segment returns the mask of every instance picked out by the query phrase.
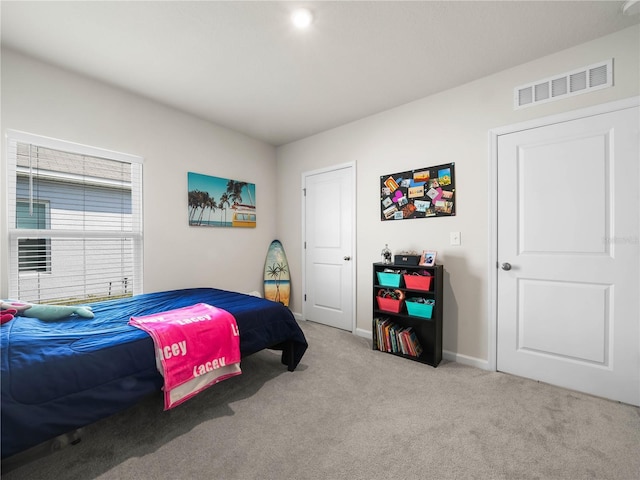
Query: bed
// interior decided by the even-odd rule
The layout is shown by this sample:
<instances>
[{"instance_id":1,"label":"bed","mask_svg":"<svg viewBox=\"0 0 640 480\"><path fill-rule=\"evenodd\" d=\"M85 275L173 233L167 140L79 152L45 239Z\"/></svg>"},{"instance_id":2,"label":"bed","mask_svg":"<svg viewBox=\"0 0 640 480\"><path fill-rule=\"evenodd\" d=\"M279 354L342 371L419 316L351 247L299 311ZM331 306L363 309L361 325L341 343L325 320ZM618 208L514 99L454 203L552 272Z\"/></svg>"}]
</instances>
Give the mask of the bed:
<instances>
[{"instance_id":1,"label":"bed","mask_svg":"<svg viewBox=\"0 0 640 480\"><path fill-rule=\"evenodd\" d=\"M200 303L206 303L228 311L235 317L239 331L241 356L245 357L266 348L282 351L282 362L291 372L295 369L307 349L306 338L289 309L278 303L245 294L210 288L193 288L145 294L123 299L89 304L95 315L94 319L72 318L55 322L43 322L33 318L19 317L1 326L1 450L3 459L58 436L82 427L132 406L148 395L161 389L163 380L156 367L153 340L146 332L127 324L131 316L147 315Z\"/></svg>"}]
</instances>

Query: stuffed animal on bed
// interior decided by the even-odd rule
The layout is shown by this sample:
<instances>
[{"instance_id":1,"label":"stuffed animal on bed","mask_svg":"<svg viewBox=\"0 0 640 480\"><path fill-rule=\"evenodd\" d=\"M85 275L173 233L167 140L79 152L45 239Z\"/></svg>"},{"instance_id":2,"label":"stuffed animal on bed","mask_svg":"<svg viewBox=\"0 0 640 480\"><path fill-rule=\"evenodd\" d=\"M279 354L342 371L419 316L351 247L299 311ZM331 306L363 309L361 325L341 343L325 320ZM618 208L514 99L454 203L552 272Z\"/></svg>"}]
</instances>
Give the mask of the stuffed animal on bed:
<instances>
[{"instance_id":1,"label":"stuffed animal on bed","mask_svg":"<svg viewBox=\"0 0 640 480\"><path fill-rule=\"evenodd\" d=\"M94 315L90 307L82 306L70 306L56 305L34 304L24 302L7 300L2 300L0 303L1 314L0 321L3 324L11 320L16 316L23 316L33 318L37 318L44 321L54 321L64 319L73 315L89 319L94 318Z\"/></svg>"},{"instance_id":2,"label":"stuffed animal on bed","mask_svg":"<svg viewBox=\"0 0 640 480\"><path fill-rule=\"evenodd\" d=\"M17 312L17 310L12 308L7 308L5 309L3 305L2 310L0 310L0 325L12 320Z\"/></svg>"}]
</instances>

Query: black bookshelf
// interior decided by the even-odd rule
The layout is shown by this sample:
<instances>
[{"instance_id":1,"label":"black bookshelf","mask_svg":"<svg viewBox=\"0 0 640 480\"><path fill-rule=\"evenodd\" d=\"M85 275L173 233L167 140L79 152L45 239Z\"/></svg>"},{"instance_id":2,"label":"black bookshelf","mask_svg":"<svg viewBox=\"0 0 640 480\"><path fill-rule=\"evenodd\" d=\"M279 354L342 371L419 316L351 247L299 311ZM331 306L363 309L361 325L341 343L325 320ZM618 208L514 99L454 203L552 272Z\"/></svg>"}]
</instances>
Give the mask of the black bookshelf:
<instances>
[{"instance_id":1,"label":"black bookshelf","mask_svg":"<svg viewBox=\"0 0 640 480\"><path fill-rule=\"evenodd\" d=\"M399 356L437 367L442 358L443 271L443 265L435 265L431 267L373 263L373 317L372 321L373 349ZM401 351L407 351L405 334L402 341L398 340L396 333L410 327L423 350L418 356ZM431 308L431 318L424 317L428 312L428 306L411 304L413 315L409 313L406 299L419 298L436 302ZM377 298L381 289L397 296L405 296L401 301L383 301L382 309ZM379 331L376 319L384 319L388 320L383 331ZM428 290L424 290L424 275L427 271L431 277ZM419 289L414 284L407 288L407 282L415 283L420 282ZM405 275L415 278L407 279ZM389 269L394 272L384 272ZM379 273L383 274L381 279Z\"/></svg>"}]
</instances>

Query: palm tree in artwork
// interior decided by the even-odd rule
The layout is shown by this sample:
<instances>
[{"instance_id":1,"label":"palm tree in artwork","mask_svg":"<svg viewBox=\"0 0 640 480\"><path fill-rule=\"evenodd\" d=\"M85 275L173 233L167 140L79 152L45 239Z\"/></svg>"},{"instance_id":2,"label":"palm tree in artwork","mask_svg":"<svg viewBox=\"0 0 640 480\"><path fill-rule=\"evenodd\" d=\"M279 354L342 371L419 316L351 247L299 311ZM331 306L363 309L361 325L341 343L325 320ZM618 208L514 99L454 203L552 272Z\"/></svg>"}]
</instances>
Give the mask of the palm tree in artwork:
<instances>
[{"instance_id":1,"label":"palm tree in artwork","mask_svg":"<svg viewBox=\"0 0 640 480\"><path fill-rule=\"evenodd\" d=\"M189 223L193 225L199 225L201 222L202 216L207 203L208 194L199 190L194 190L189 192L188 197L189 206L190 210L189 217ZM198 209L201 209L199 218L196 221L196 214Z\"/></svg>"},{"instance_id":2,"label":"palm tree in artwork","mask_svg":"<svg viewBox=\"0 0 640 480\"><path fill-rule=\"evenodd\" d=\"M212 212L214 212L218 206L213 198L212 199L209 193L198 190L193 190L188 192L189 220L189 225L202 225L203 216L206 210L209 209L209 219ZM196 213L199 208L200 211L196 221Z\"/></svg>"},{"instance_id":3,"label":"palm tree in artwork","mask_svg":"<svg viewBox=\"0 0 640 480\"><path fill-rule=\"evenodd\" d=\"M202 193L198 190L192 190L188 192L189 221L190 224L194 223L194 219L196 211L200 203L199 196Z\"/></svg>"},{"instance_id":4,"label":"palm tree in artwork","mask_svg":"<svg viewBox=\"0 0 640 480\"><path fill-rule=\"evenodd\" d=\"M206 209L206 208L210 207L211 201L211 200L210 196L208 192L200 192L201 194L199 198L200 201L199 206L201 210L199 216L197 225L202 225L202 221L204 213Z\"/></svg>"},{"instance_id":5,"label":"palm tree in artwork","mask_svg":"<svg viewBox=\"0 0 640 480\"><path fill-rule=\"evenodd\" d=\"M241 193L242 187L240 184L241 183L234 180L228 180L226 193L227 193L230 200L235 203L242 203L242 197Z\"/></svg>"},{"instance_id":6,"label":"palm tree in artwork","mask_svg":"<svg viewBox=\"0 0 640 480\"><path fill-rule=\"evenodd\" d=\"M218 204L216 204L215 200L209 196L208 192L207 195L207 200L206 205L209 210L208 224L211 225L210 221L211 219L211 214L218 208Z\"/></svg>"},{"instance_id":7,"label":"palm tree in artwork","mask_svg":"<svg viewBox=\"0 0 640 480\"><path fill-rule=\"evenodd\" d=\"M222 211L224 211L224 221L226 224L226 211L228 206L230 206L230 200L229 196L227 192L226 192L221 195L218 205L221 210L221 221L222 219ZM226 205L227 207L224 206Z\"/></svg>"},{"instance_id":8,"label":"palm tree in artwork","mask_svg":"<svg viewBox=\"0 0 640 480\"><path fill-rule=\"evenodd\" d=\"M279 282L278 283L277 277L279 276L279 272L278 268L276 264L273 264L267 268L267 273L272 279L276 280L276 295L274 301L279 302L280 301Z\"/></svg>"},{"instance_id":9,"label":"palm tree in artwork","mask_svg":"<svg viewBox=\"0 0 640 480\"><path fill-rule=\"evenodd\" d=\"M227 181L227 192L229 196L229 199L235 203L242 203L242 192L243 188L248 187L249 183L245 182L238 181L232 180ZM253 205L253 201L249 188L247 188L247 193L249 197L250 204Z\"/></svg>"},{"instance_id":10,"label":"palm tree in artwork","mask_svg":"<svg viewBox=\"0 0 640 480\"><path fill-rule=\"evenodd\" d=\"M279 263L275 263L268 267L267 272L268 275L275 280L276 288L276 292L275 301L282 303L280 300L280 285L282 274L287 273L288 269L286 265L281 262L277 262Z\"/></svg>"}]
</instances>

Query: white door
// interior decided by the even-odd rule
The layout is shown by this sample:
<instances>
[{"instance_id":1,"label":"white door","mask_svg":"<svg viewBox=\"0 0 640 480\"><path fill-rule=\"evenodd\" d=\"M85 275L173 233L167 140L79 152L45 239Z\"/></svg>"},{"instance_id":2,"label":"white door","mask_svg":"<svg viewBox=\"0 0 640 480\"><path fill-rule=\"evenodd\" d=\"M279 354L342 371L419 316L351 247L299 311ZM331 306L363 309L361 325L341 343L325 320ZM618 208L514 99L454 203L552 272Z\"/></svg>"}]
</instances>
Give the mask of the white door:
<instances>
[{"instance_id":1,"label":"white door","mask_svg":"<svg viewBox=\"0 0 640 480\"><path fill-rule=\"evenodd\" d=\"M354 249L354 210L355 195L353 166L349 166L303 175L304 189L304 241L306 246L304 250L305 275L304 308L303 312L305 319L350 331L354 328Z\"/></svg>"},{"instance_id":2,"label":"white door","mask_svg":"<svg viewBox=\"0 0 640 480\"><path fill-rule=\"evenodd\" d=\"M634 107L499 136L498 141L498 245L497 368L501 371L640 406L640 309L639 170L639 108Z\"/></svg>"}]
</instances>

